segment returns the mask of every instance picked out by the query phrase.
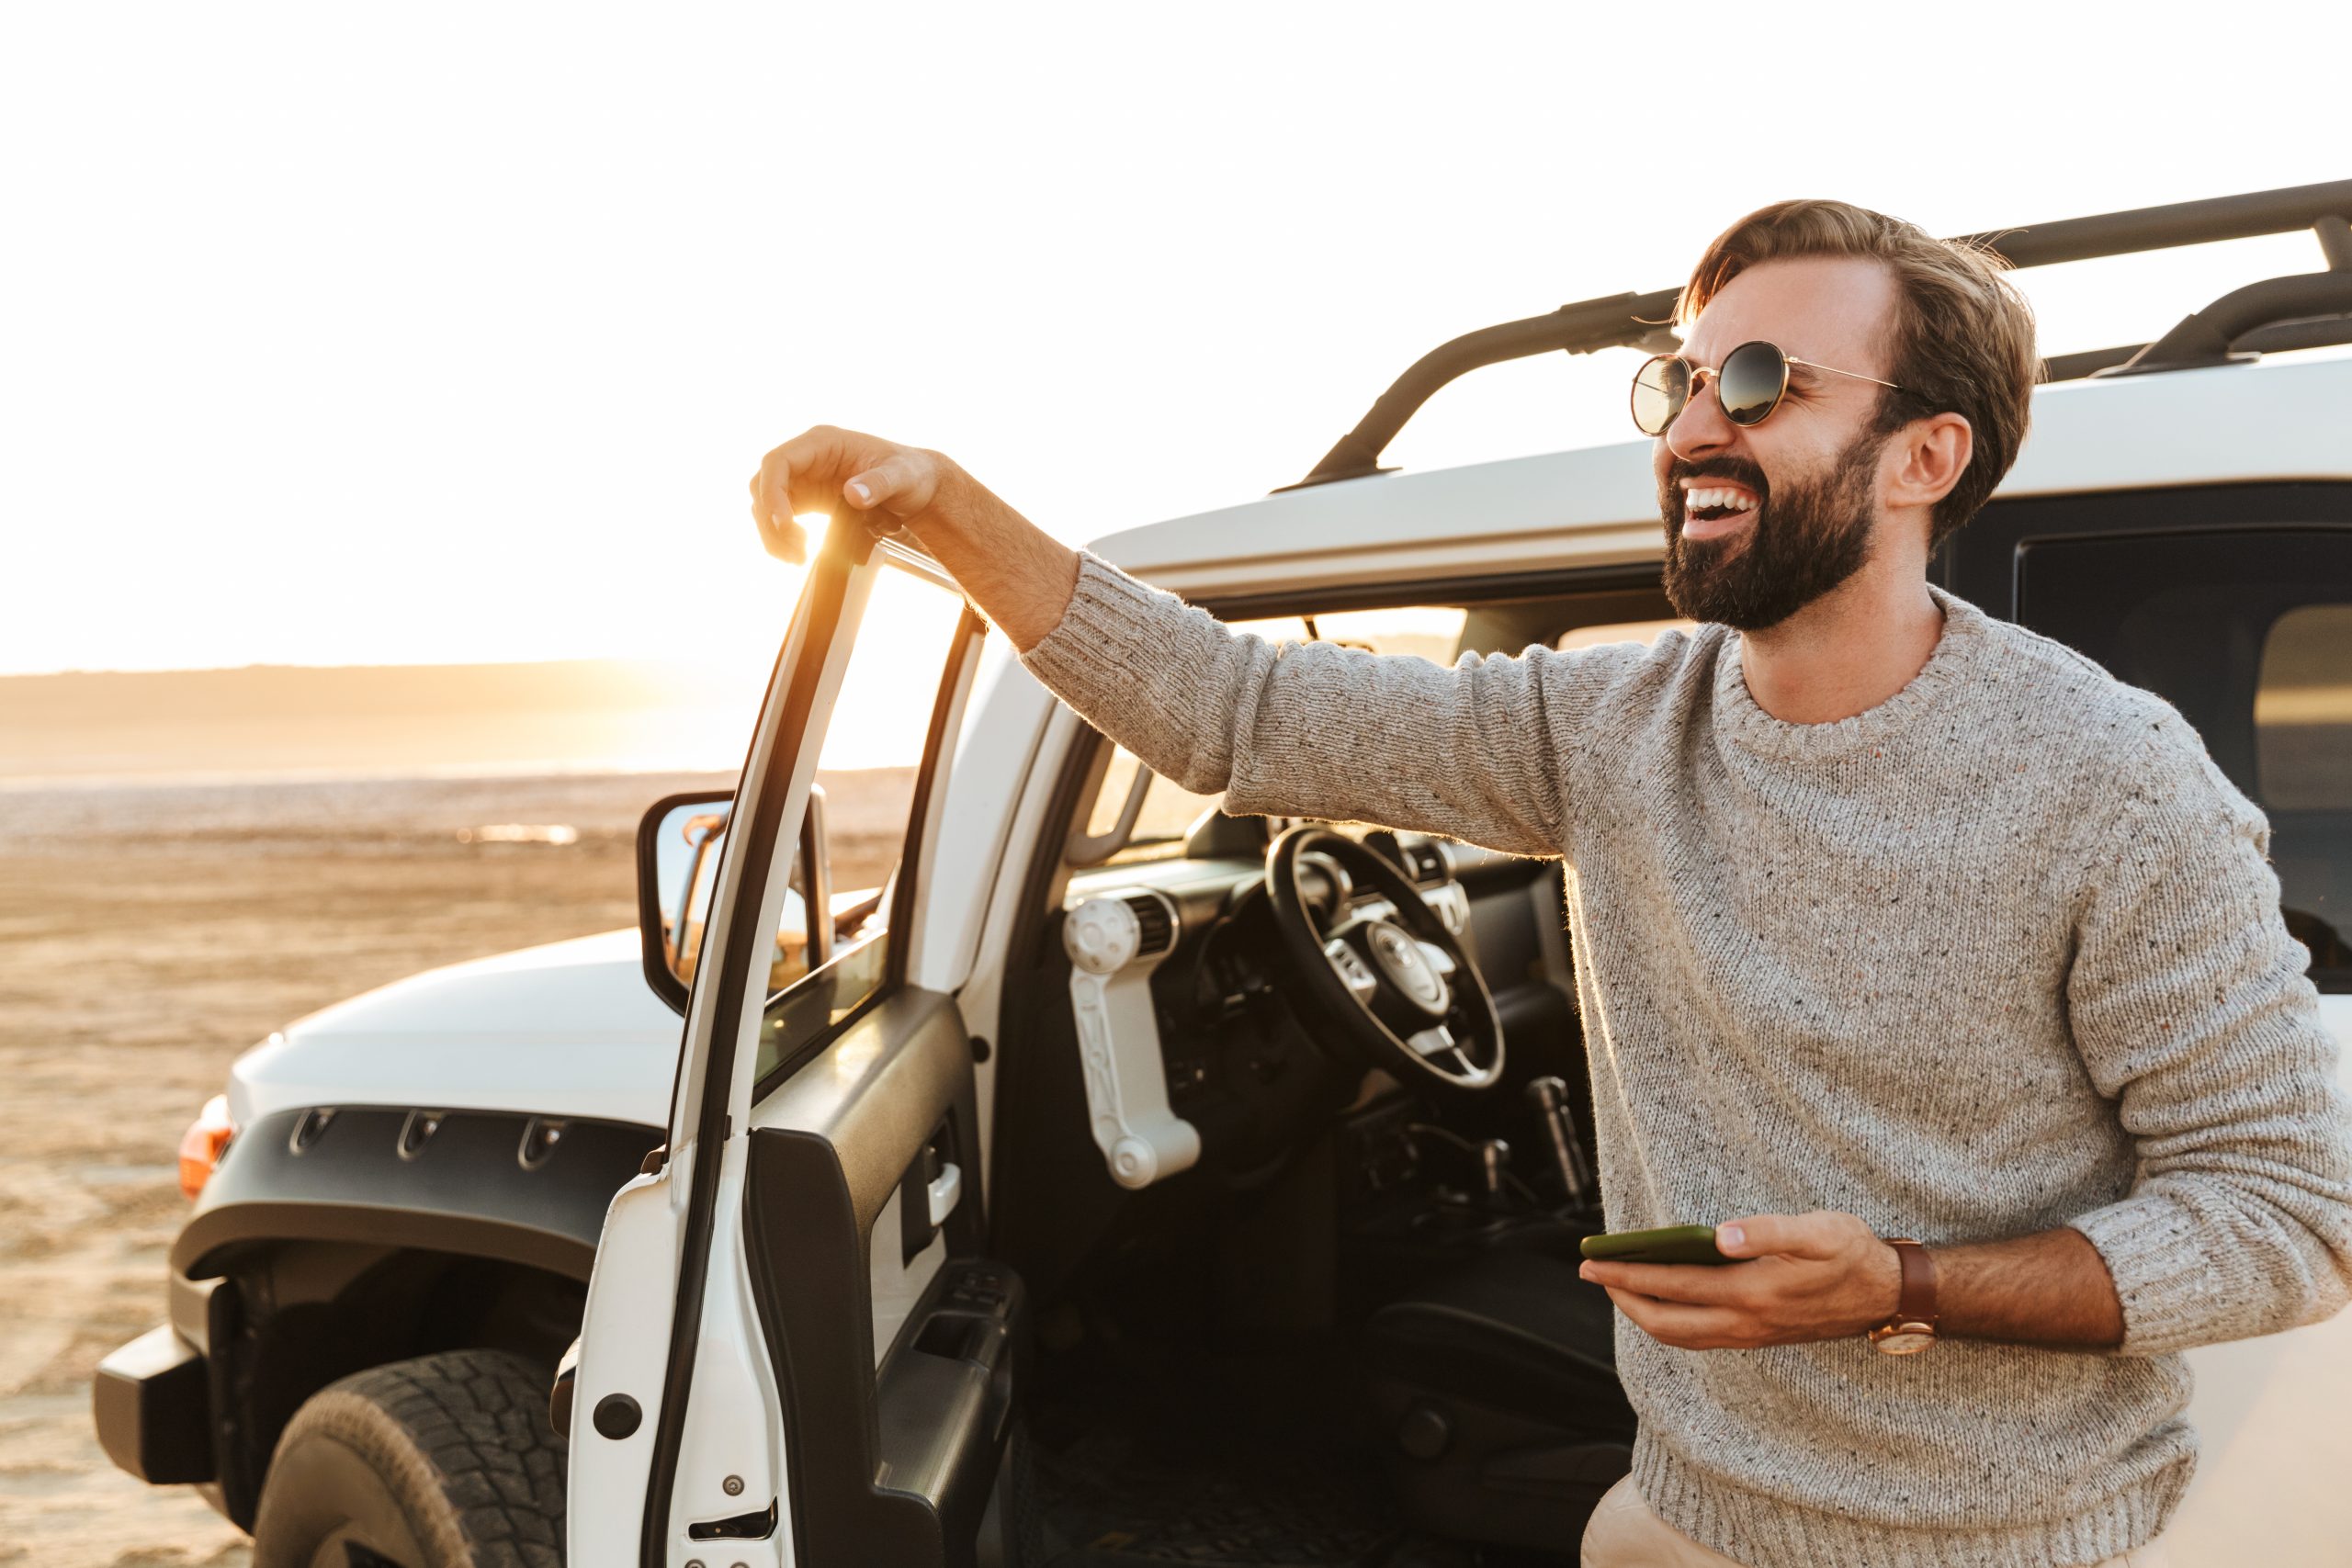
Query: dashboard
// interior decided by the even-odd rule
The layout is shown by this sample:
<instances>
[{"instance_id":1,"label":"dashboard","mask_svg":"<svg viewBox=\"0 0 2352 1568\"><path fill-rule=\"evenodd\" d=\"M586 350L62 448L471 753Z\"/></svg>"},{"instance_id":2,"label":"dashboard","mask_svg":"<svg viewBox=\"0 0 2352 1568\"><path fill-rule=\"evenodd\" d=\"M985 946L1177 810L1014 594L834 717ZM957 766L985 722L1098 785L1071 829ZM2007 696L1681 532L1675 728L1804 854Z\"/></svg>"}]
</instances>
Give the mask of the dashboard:
<instances>
[{"instance_id":1,"label":"dashboard","mask_svg":"<svg viewBox=\"0 0 2352 1568\"><path fill-rule=\"evenodd\" d=\"M1193 844L1214 852L1113 865L1073 875L1065 895L1063 929L1091 1127L1112 1179L1135 1190L1205 1164L1226 1180L1245 1184L1274 1168L1342 1114L1407 1096L1387 1074L1366 1065L1345 1042L1325 1038L1304 1010L1271 919L1262 857L1264 824L1250 825L1258 842ZM1413 834L1344 829L1403 869L1485 976L1501 1015L1517 1079L1542 1071L1579 1070L1557 863L1525 860ZM1360 916L1385 912L1386 899L1354 886L1342 867L1310 852L1302 860L1301 888L1325 924L1343 907Z\"/></svg>"}]
</instances>

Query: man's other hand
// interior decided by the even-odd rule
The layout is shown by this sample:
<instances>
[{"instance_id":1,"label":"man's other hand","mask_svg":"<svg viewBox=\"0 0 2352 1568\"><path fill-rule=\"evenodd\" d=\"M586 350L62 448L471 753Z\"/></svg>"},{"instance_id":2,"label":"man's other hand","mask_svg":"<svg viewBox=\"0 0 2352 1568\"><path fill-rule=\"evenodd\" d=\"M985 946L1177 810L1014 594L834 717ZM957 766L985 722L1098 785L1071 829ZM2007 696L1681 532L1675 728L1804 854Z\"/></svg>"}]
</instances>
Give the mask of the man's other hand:
<instances>
[{"instance_id":1,"label":"man's other hand","mask_svg":"<svg viewBox=\"0 0 2352 1568\"><path fill-rule=\"evenodd\" d=\"M1854 1215L1821 1210L1802 1215L1756 1215L1729 1222L1716 1227L1717 1250L1740 1260L1727 1265L1661 1265L1588 1260L1581 1265L1581 1277L1600 1284L1630 1320L1662 1343L1687 1349L1749 1348L1860 1336L1893 1315L1900 1301L1900 1261L1894 1249Z\"/></svg>"},{"instance_id":2,"label":"man's other hand","mask_svg":"<svg viewBox=\"0 0 2352 1568\"><path fill-rule=\"evenodd\" d=\"M956 465L941 454L831 426L819 425L768 452L750 482L753 515L771 548L797 538L796 515L813 512L838 516L846 505L853 512L879 513L885 532L926 523L957 524L967 491Z\"/></svg>"},{"instance_id":3,"label":"man's other hand","mask_svg":"<svg viewBox=\"0 0 2352 1568\"><path fill-rule=\"evenodd\" d=\"M751 482L752 510L770 552L796 560L804 553L796 515L808 513L865 514L869 524L887 535L903 526L950 573L970 600L1026 653L1057 626L1076 587L1080 556L1040 531L957 465L939 453L831 426L817 426L767 453Z\"/></svg>"}]
</instances>

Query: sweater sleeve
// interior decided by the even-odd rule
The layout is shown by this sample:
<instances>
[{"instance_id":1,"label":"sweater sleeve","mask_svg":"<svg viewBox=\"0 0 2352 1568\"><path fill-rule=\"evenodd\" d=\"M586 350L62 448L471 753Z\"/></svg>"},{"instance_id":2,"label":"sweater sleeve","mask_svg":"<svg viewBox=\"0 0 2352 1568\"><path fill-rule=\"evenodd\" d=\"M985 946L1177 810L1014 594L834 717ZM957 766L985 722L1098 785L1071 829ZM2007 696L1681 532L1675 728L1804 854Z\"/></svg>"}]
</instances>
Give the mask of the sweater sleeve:
<instances>
[{"instance_id":1,"label":"sweater sleeve","mask_svg":"<svg viewBox=\"0 0 2352 1568\"><path fill-rule=\"evenodd\" d=\"M1024 656L1025 666L1059 697L1157 773L1197 794L1225 792L1227 811L1366 821L1442 834L1511 852L1541 856L1560 853L1565 829L1563 737L1574 734L1599 666L1536 647L1519 658L1466 654L1451 669L1419 658L1375 655L1327 643L1273 642L1236 629L1084 554L1075 593L1060 625Z\"/></svg>"},{"instance_id":2,"label":"sweater sleeve","mask_svg":"<svg viewBox=\"0 0 2352 1568\"><path fill-rule=\"evenodd\" d=\"M2152 1355L2286 1329L2332 1315L2352 1293L2352 1164L2335 1046L2304 970L2309 953L2284 928L2263 815L2217 771L2187 725L2168 710L2150 726L2149 767L2126 769L2104 851L2114 856L2093 879L2081 909L2067 997L2076 1043L2101 1092L2114 1098L2139 1159L2130 1194L2074 1222L2105 1259L2124 1309L2123 1354Z\"/></svg>"}]
</instances>

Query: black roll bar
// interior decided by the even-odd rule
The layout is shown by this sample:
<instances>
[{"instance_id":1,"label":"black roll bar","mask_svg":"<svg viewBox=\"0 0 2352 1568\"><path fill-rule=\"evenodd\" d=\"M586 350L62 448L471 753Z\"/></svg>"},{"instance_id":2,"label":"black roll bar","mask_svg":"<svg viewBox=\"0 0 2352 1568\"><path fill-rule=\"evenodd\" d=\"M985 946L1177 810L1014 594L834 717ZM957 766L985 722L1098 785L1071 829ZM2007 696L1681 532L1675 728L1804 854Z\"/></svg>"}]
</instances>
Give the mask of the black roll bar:
<instances>
[{"instance_id":1,"label":"black roll bar","mask_svg":"<svg viewBox=\"0 0 2352 1568\"><path fill-rule=\"evenodd\" d=\"M1566 305L1553 312L1475 331L1452 340L1419 358L1385 391L1357 425L1332 448L1294 489L1383 472L1379 460L1386 446L1435 392L1473 369L1555 350L1581 354L1614 346L1656 344L1664 352L1674 346L1671 321L1679 289L1669 289L1637 295L1630 293Z\"/></svg>"},{"instance_id":2,"label":"black roll bar","mask_svg":"<svg viewBox=\"0 0 2352 1568\"><path fill-rule=\"evenodd\" d=\"M2102 215L2059 220L1962 237L1962 243L1987 244L2020 268L2286 232L2315 226L2323 218L2352 216L2352 179L2222 197Z\"/></svg>"},{"instance_id":3,"label":"black roll bar","mask_svg":"<svg viewBox=\"0 0 2352 1568\"><path fill-rule=\"evenodd\" d=\"M2352 179L2029 225L1962 237L1962 242L1985 246L2020 268L2310 229L2318 238L2330 271L2275 279L2236 290L2185 320L2156 343L2053 357L2047 362L2049 380L2218 362L2233 349L2279 349L2352 340ZM1583 355L1615 346L1672 347L1672 319L1679 289L1600 298L1567 305L1554 312L1479 330L1451 340L1415 362L1294 489L1378 474L1385 446L1428 400L1445 386L1476 368L1556 350Z\"/></svg>"},{"instance_id":4,"label":"black roll bar","mask_svg":"<svg viewBox=\"0 0 2352 1568\"><path fill-rule=\"evenodd\" d=\"M2257 329L2344 315L2352 311L2352 271L2330 271L2270 278L2233 290L2201 310L2192 313L2135 355L2117 371L2132 373L2222 362Z\"/></svg>"}]
</instances>

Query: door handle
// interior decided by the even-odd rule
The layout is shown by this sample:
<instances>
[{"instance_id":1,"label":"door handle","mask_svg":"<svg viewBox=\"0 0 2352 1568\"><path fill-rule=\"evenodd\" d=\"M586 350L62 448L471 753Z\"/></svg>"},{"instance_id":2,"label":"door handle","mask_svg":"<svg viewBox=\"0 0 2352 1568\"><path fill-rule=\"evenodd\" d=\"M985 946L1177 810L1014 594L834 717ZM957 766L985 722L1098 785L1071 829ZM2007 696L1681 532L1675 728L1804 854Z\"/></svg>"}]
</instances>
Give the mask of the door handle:
<instances>
[{"instance_id":1,"label":"door handle","mask_svg":"<svg viewBox=\"0 0 2352 1568\"><path fill-rule=\"evenodd\" d=\"M957 1204L961 1192L961 1176L959 1168L952 1163L944 1163L938 1176L927 1184L929 1223L934 1229L943 1224Z\"/></svg>"}]
</instances>

